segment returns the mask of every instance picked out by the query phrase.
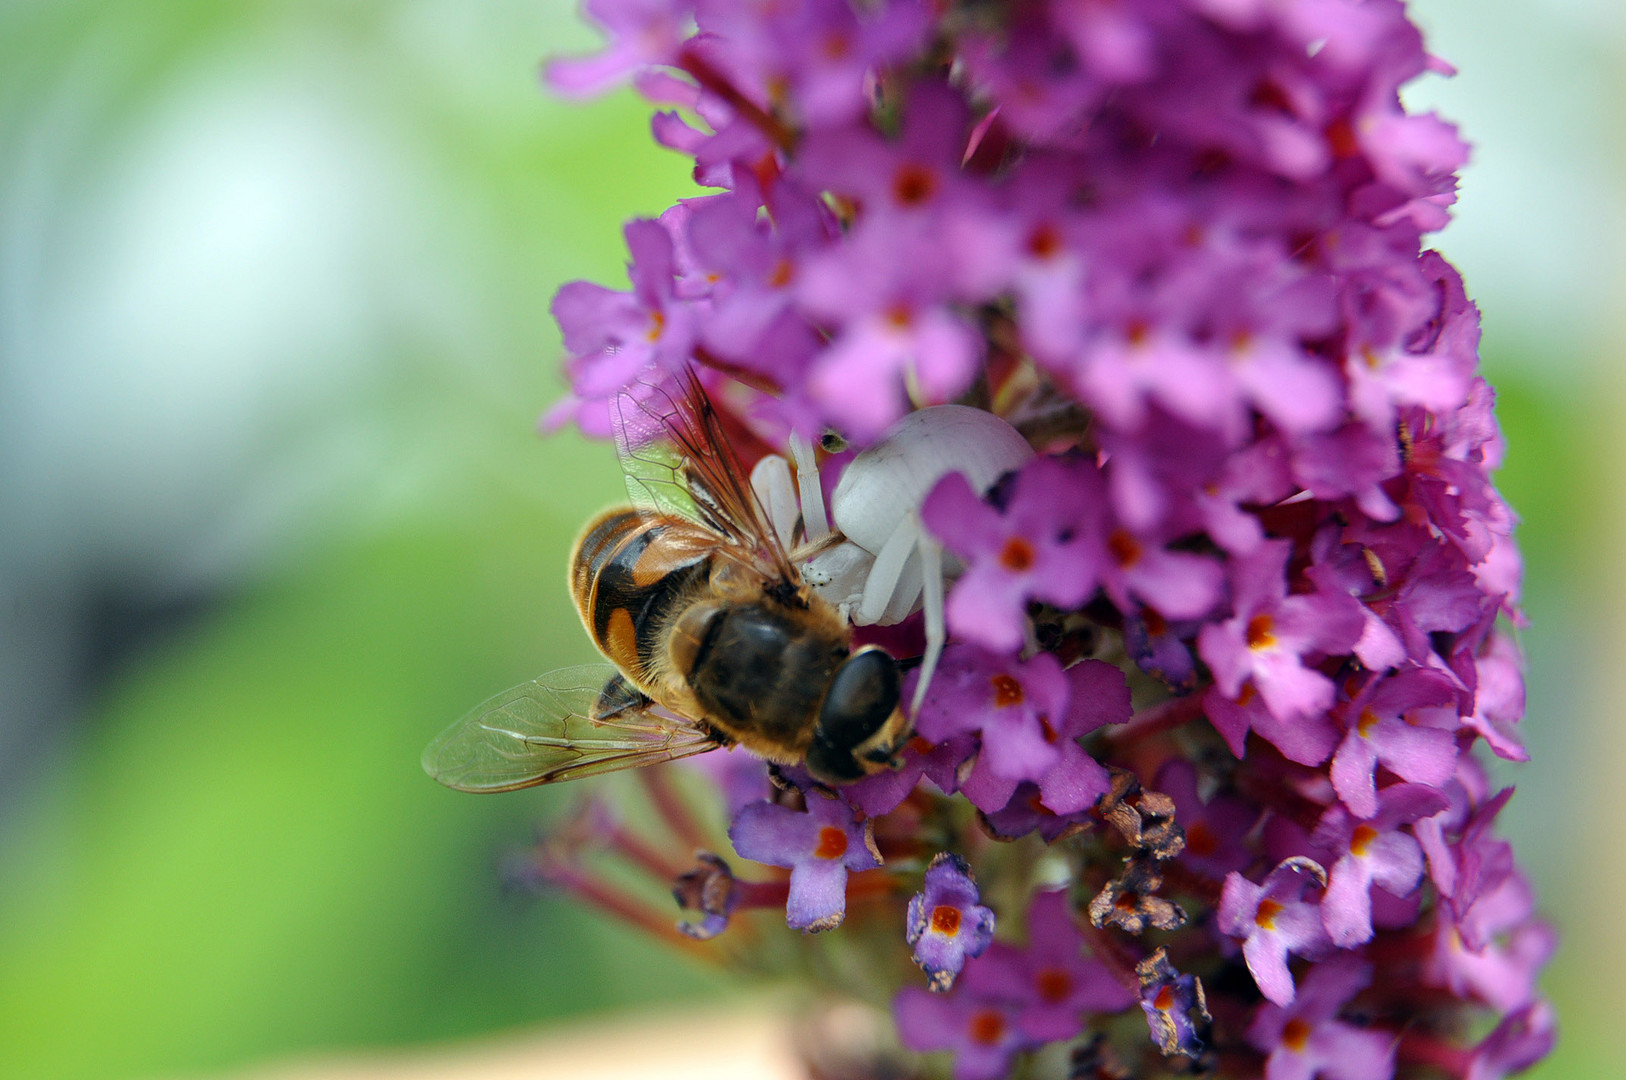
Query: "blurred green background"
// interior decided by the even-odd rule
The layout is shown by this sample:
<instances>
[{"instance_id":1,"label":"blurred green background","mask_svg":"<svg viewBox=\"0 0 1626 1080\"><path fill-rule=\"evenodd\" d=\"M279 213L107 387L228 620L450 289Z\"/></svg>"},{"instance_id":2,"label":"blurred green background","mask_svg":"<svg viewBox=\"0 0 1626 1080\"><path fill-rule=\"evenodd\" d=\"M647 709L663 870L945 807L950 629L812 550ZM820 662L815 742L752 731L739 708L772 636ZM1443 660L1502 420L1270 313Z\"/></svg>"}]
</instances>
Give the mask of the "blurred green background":
<instances>
[{"instance_id":1,"label":"blurred green background","mask_svg":"<svg viewBox=\"0 0 1626 1080\"><path fill-rule=\"evenodd\" d=\"M650 144L646 108L627 95L567 106L537 88L540 57L588 49L595 38L562 0L6 0L0 3L0 1077L115 1078L216 1074L294 1055L411 1045L715 991L711 979L570 903L516 899L500 891L496 863L562 802L550 791L479 800L438 789L417 767L423 743L482 696L550 668L591 658L562 585L565 553L579 523L621 491L609 448L534 433L534 417L557 395L557 336L546 305L563 280L624 281L619 223L691 192L683 160ZM1626 19L1609 0L1429 0L1413 10L1461 77L1418 86L1413 102L1440 105L1478 143L1457 222L1440 241L1485 309L1485 368L1499 384L1510 453L1501 482L1525 520L1531 676L1526 736L1536 759L1505 819L1567 940L1547 982L1565 1025L1559 1053L1538 1077L1601 1077L1615 1067L1612 977L1626 962L1619 898L1626 896L1626 746L1611 680L1626 644L1626 578L1619 555L1623 385L1618 368L1620 87L1611 74L1626 57Z\"/></svg>"}]
</instances>

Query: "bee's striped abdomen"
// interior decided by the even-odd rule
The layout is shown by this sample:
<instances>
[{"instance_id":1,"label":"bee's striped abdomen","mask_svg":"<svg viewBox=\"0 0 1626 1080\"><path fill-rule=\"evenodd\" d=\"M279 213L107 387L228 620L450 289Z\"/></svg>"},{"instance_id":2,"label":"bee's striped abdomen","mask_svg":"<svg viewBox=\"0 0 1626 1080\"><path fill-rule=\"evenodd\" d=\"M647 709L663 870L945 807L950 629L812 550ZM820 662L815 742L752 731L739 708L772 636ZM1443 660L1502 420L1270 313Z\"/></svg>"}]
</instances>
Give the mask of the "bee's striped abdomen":
<instances>
[{"instance_id":1,"label":"bee's striped abdomen","mask_svg":"<svg viewBox=\"0 0 1626 1080\"><path fill-rule=\"evenodd\" d=\"M648 686L659 650L665 646L660 631L675 609L709 574L710 556L716 545L715 537L680 519L651 515L629 507L608 512L590 525L578 543L571 563L572 588L583 622L601 653L636 680Z\"/></svg>"}]
</instances>

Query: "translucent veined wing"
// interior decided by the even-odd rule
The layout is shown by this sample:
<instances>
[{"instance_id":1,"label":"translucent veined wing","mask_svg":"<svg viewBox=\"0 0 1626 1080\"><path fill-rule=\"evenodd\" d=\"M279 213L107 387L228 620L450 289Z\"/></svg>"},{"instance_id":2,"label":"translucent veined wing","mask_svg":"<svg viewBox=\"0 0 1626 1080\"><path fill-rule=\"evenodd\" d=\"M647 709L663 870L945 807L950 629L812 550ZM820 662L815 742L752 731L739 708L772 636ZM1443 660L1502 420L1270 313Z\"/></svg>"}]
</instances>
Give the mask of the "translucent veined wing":
<instances>
[{"instance_id":1,"label":"translucent veined wing","mask_svg":"<svg viewBox=\"0 0 1626 1080\"><path fill-rule=\"evenodd\" d=\"M749 559L786 581L798 581L798 574L768 520L728 439L713 405L693 370L688 370L676 389L643 384L618 396L612 407L617 447L633 503L690 519L710 528Z\"/></svg>"},{"instance_id":2,"label":"translucent veined wing","mask_svg":"<svg viewBox=\"0 0 1626 1080\"><path fill-rule=\"evenodd\" d=\"M593 664L557 670L498 694L470 711L429 744L421 758L426 772L438 782L463 792L495 792L569 780L686 757L718 747L719 741L697 724L659 711L652 703L626 708L596 720L592 714L608 682L620 676L613 665Z\"/></svg>"}]
</instances>

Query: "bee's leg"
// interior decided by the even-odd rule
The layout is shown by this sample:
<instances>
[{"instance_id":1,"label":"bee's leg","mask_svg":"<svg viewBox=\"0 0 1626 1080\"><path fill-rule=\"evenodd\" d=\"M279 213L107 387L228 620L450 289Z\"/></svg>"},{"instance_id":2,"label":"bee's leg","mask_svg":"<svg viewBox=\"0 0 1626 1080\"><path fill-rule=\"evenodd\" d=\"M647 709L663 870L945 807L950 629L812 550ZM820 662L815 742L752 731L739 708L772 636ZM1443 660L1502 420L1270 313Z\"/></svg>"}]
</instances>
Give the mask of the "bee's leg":
<instances>
[{"instance_id":1,"label":"bee's leg","mask_svg":"<svg viewBox=\"0 0 1626 1080\"><path fill-rule=\"evenodd\" d=\"M759 460L750 475L750 483L756 497L768 516L770 524L783 547L788 551L795 547L795 531L798 515L797 496L791 478L790 468L785 458L770 453Z\"/></svg>"},{"instance_id":2,"label":"bee's leg","mask_svg":"<svg viewBox=\"0 0 1626 1080\"><path fill-rule=\"evenodd\" d=\"M804 539L808 544L815 544L823 540L831 532L814 447L792 431L787 441L789 450L795 463L802 515Z\"/></svg>"},{"instance_id":3,"label":"bee's leg","mask_svg":"<svg viewBox=\"0 0 1626 1080\"><path fill-rule=\"evenodd\" d=\"M641 709L650 705L653 700L638 689L622 675L617 673L606 682L592 708L591 720L604 720L631 709Z\"/></svg>"},{"instance_id":4,"label":"bee's leg","mask_svg":"<svg viewBox=\"0 0 1626 1080\"><path fill-rule=\"evenodd\" d=\"M923 583L923 604L926 638L925 649L911 708L911 716L918 714L946 640L944 585L941 548L933 538L922 531L918 545Z\"/></svg>"},{"instance_id":5,"label":"bee's leg","mask_svg":"<svg viewBox=\"0 0 1626 1080\"><path fill-rule=\"evenodd\" d=\"M909 510L882 546L869 573L854 621L862 625L874 624L881 621L891 603L908 559L915 552L921 533L917 511Z\"/></svg>"}]
</instances>

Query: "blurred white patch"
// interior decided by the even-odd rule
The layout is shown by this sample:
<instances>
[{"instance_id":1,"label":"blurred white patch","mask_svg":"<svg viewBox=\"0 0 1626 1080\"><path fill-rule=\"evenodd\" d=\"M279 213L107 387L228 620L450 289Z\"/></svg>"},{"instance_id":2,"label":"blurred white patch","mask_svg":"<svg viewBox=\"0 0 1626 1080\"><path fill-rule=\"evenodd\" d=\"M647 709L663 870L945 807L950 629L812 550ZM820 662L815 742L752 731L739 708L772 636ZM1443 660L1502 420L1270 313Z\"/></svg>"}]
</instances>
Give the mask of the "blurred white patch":
<instances>
[{"instance_id":1,"label":"blurred white patch","mask_svg":"<svg viewBox=\"0 0 1626 1080\"><path fill-rule=\"evenodd\" d=\"M9 338L7 424L13 481L7 500L20 544L45 561L80 559L124 572L139 569L161 576L222 572L219 526L258 518L263 532L287 528L288 492L350 486L385 450L364 445L387 347L404 336L399 317L428 291L413 284L426 209L416 195L410 156L391 136L388 120L321 49L264 50L219 50L123 117L109 102L76 142L46 128L35 132L32 184L9 184L5 221L27 255L8 258L6 291L28 299ZM284 454L308 470L300 479L272 475L267 505L250 506Z\"/></svg>"}]
</instances>

